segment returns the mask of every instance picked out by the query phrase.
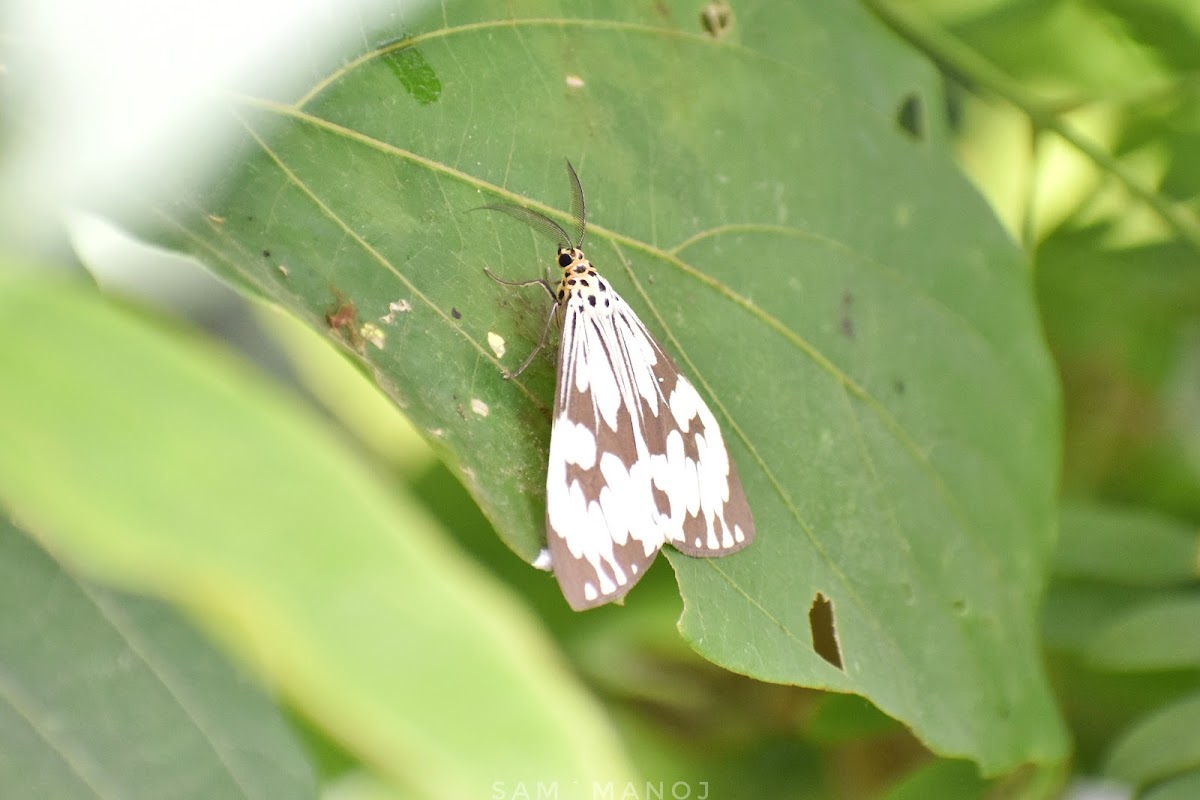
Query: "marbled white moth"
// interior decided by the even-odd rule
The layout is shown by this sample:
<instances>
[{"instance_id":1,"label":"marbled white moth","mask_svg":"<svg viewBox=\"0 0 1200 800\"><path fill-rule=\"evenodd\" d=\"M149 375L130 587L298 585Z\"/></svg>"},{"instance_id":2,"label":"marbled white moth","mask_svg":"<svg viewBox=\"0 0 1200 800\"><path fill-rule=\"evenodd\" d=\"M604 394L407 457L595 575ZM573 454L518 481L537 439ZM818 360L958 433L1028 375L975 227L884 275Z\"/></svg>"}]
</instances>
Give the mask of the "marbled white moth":
<instances>
[{"instance_id":1,"label":"marbled white moth","mask_svg":"<svg viewBox=\"0 0 1200 800\"><path fill-rule=\"evenodd\" d=\"M740 550L753 540L755 524L714 414L628 305L597 272L581 249L586 227L586 206L578 175L567 162L578 236L573 240L558 223L530 209L508 203L481 207L507 213L557 241L560 277L555 288L546 278L520 282L504 281L485 269L490 278L509 286L542 285L554 300L538 345L508 379L522 373L544 345L555 316L562 322L547 481L547 522L549 563L571 608L583 610L621 599L643 575L665 543L690 556L721 556Z\"/></svg>"}]
</instances>

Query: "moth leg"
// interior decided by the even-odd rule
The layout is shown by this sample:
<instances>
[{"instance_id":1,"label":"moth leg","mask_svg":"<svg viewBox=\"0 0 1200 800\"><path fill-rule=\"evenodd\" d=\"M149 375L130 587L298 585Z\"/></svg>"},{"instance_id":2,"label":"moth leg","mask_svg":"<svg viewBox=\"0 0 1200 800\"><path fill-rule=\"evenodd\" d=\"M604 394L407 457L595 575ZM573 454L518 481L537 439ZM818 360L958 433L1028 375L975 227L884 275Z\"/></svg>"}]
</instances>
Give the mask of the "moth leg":
<instances>
[{"instance_id":1,"label":"moth leg","mask_svg":"<svg viewBox=\"0 0 1200 800\"><path fill-rule=\"evenodd\" d=\"M488 277L497 282L504 285L520 287L535 285L541 285L555 302L551 306L545 325L538 343L521 365L514 371L504 373L503 377L508 380L518 377L532 362L534 358L543 348L546 344L551 325L558 307L557 300L554 290L548 281L544 278L521 281L510 281L499 278L485 266L484 271Z\"/></svg>"},{"instance_id":2,"label":"moth leg","mask_svg":"<svg viewBox=\"0 0 1200 800\"><path fill-rule=\"evenodd\" d=\"M504 373L503 377L508 380L518 377L532 362L537 354L545 347L548 338L549 332L558 309L558 305L551 305L549 311L541 336L537 345L530 353L522 364L514 371Z\"/></svg>"}]
</instances>

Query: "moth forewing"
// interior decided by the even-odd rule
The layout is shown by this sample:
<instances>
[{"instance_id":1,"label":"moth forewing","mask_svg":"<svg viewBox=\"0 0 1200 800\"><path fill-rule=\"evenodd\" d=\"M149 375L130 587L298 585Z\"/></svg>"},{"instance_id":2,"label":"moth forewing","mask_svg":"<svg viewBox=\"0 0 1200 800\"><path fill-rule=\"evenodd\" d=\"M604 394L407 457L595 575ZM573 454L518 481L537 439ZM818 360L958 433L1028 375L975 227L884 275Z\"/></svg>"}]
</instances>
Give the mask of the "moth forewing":
<instances>
[{"instance_id":1,"label":"moth forewing","mask_svg":"<svg viewBox=\"0 0 1200 800\"><path fill-rule=\"evenodd\" d=\"M629 310L629 318L640 334L640 339L654 354L648 357L662 413L646 417L645 431L651 452L653 489L671 501L667 517L660 520L666 541L680 551L693 556L721 556L740 550L752 541L755 528L743 488L716 418L695 388L635 315Z\"/></svg>"},{"instance_id":2,"label":"moth forewing","mask_svg":"<svg viewBox=\"0 0 1200 800\"><path fill-rule=\"evenodd\" d=\"M664 540L654 520L647 452L637 434L636 405L625 402L631 377L621 361L607 356L620 346L612 320L589 316L577 295L565 304L565 319L559 353L556 397L547 475L547 530L553 568L566 599L577 611L613 601L624 595L640 578L656 556Z\"/></svg>"}]
</instances>

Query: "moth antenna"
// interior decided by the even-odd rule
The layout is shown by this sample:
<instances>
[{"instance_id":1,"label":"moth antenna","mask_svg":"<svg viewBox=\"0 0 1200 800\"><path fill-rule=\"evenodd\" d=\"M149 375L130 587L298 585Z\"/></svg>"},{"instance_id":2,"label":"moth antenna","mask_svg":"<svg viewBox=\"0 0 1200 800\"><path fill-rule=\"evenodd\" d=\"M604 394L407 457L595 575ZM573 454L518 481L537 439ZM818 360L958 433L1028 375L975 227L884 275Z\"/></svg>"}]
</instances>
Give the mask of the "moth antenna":
<instances>
[{"instance_id":1,"label":"moth antenna","mask_svg":"<svg viewBox=\"0 0 1200 800\"><path fill-rule=\"evenodd\" d=\"M472 210L489 210L503 212L527 224L537 232L549 237L562 247L572 247L572 239L559 224L540 213L518 205L505 203L482 205Z\"/></svg>"},{"instance_id":2,"label":"moth antenna","mask_svg":"<svg viewBox=\"0 0 1200 800\"><path fill-rule=\"evenodd\" d=\"M574 244L575 249L581 248L586 232L586 207L584 195L580 181L576 172L569 160L566 160L566 166L570 179L572 192L571 205L572 216L578 227L579 232L578 239Z\"/></svg>"}]
</instances>

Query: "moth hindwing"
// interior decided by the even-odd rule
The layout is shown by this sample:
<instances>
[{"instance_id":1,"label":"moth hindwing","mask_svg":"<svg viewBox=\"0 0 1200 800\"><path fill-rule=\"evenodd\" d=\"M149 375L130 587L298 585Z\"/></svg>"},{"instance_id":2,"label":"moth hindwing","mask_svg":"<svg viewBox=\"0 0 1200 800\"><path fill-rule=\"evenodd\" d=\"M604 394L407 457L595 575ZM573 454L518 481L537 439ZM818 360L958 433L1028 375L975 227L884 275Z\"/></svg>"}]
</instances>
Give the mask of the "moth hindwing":
<instances>
[{"instance_id":1,"label":"moth hindwing","mask_svg":"<svg viewBox=\"0 0 1200 800\"><path fill-rule=\"evenodd\" d=\"M582 610L620 600L643 575L665 543L690 556L721 556L740 550L752 541L755 531L750 509L716 419L701 397L631 309L592 265L581 249L586 226L586 206L579 178L568 161L573 216L579 233L573 238L558 223L535 211L506 203L482 207L507 213L558 241L556 286L544 279L514 283L493 278L509 285L542 285L554 300L539 344L520 367L505 377L519 376L543 345L557 310L562 321L547 480L547 534L550 565L571 608Z\"/></svg>"}]
</instances>

